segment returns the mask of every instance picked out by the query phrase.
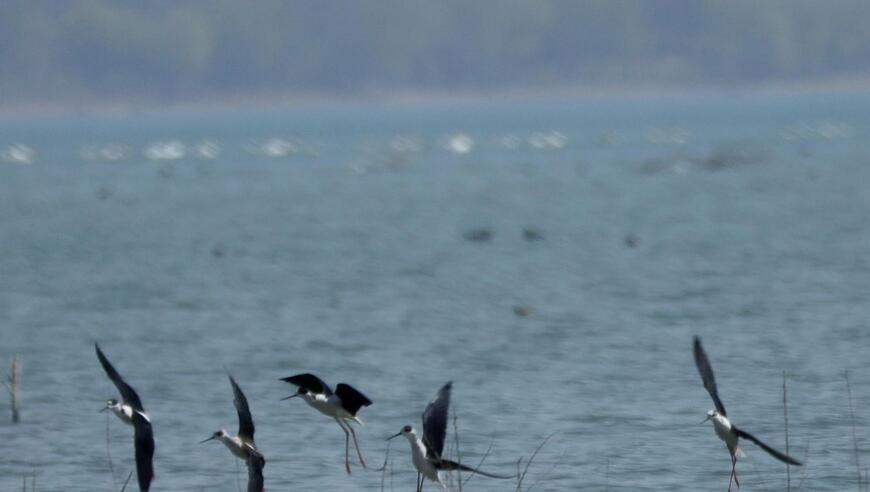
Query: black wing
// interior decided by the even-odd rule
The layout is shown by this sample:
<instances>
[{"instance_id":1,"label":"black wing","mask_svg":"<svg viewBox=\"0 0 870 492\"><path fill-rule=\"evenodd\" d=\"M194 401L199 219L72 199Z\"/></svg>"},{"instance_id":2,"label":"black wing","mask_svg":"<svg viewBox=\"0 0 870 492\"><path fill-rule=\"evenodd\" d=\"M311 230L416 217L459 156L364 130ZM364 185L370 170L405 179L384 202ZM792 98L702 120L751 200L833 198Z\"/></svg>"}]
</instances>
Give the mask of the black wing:
<instances>
[{"instance_id":1,"label":"black wing","mask_svg":"<svg viewBox=\"0 0 870 492\"><path fill-rule=\"evenodd\" d=\"M312 374L308 373L304 373L280 379L286 382L297 386L305 388L314 393L324 394L330 397L333 393L331 389L323 380Z\"/></svg>"},{"instance_id":2,"label":"black wing","mask_svg":"<svg viewBox=\"0 0 870 492\"><path fill-rule=\"evenodd\" d=\"M704 385L713 400L716 409L722 416L727 416L725 409L718 395L716 383L713 371L707 356L701 344L700 339L696 336L694 339L694 345L693 349L695 362Z\"/></svg>"},{"instance_id":3,"label":"black wing","mask_svg":"<svg viewBox=\"0 0 870 492\"><path fill-rule=\"evenodd\" d=\"M141 492L147 492L154 477L153 466L153 456L155 448L151 424L147 419L137 412L133 414L135 457L139 487Z\"/></svg>"},{"instance_id":4,"label":"black wing","mask_svg":"<svg viewBox=\"0 0 870 492\"><path fill-rule=\"evenodd\" d=\"M238 436L253 442L255 429L251 414L246 397L232 376L228 374L229 379L233 389L234 397L233 402L238 414L239 425Z\"/></svg>"},{"instance_id":5,"label":"black wing","mask_svg":"<svg viewBox=\"0 0 870 492\"><path fill-rule=\"evenodd\" d=\"M118 389L124 403L131 405L135 409L144 412L144 408L137 394L133 388L125 382L109 361L101 350L98 344L95 343L95 349L99 360L106 373Z\"/></svg>"},{"instance_id":6,"label":"black wing","mask_svg":"<svg viewBox=\"0 0 870 492\"><path fill-rule=\"evenodd\" d=\"M251 451L248 456L246 462L248 470L248 483L247 492L264 492L264 482L263 471L265 464L265 457L257 451Z\"/></svg>"},{"instance_id":7,"label":"black wing","mask_svg":"<svg viewBox=\"0 0 870 492\"><path fill-rule=\"evenodd\" d=\"M798 466L802 466L802 463L793 458L770 447L752 435L733 426L732 428L737 436L748 440L756 444L772 456L783 462Z\"/></svg>"},{"instance_id":8,"label":"black wing","mask_svg":"<svg viewBox=\"0 0 870 492\"><path fill-rule=\"evenodd\" d=\"M439 461L443 451L445 440L452 382L447 382L438 392L435 397L427 406L422 415L423 431L423 442L427 449L427 456Z\"/></svg>"},{"instance_id":9,"label":"black wing","mask_svg":"<svg viewBox=\"0 0 870 492\"><path fill-rule=\"evenodd\" d=\"M491 474L450 460L442 459L435 466L440 470L456 470L467 471L487 477L499 479L510 479L517 478L514 476L499 475Z\"/></svg>"},{"instance_id":10,"label":"black wing","mask_svg":"<svg viewBox=\"0 0 870 492\"><path fill-rule=\"evenodd\" d=\"M368 406L372 404L371 400L363 394L348 384L340 383L336 386L335 393L341 400L342 407L350 413L355 416L361 407Z\"/></svg>"}]
</instances>

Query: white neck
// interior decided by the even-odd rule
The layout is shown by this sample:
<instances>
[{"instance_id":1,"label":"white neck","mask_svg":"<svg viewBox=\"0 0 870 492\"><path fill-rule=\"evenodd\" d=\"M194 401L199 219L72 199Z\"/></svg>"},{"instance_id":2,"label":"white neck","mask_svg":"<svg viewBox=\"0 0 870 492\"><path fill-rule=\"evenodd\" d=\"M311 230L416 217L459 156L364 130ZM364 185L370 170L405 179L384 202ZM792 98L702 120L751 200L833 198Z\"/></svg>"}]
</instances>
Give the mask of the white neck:
<instances>
[{"instance_id":1,"label":"white neck","mask_svg":"<svg viewBox=\"0 0 870 492\"><path fill-rule=\"evenodd\" d=\"M129 425L132 425L132 418L134 410L130 405L126 405L119 403L117 403L108 407L120 420Z\"/></svg>"},{"instance_id":2,"label":"white neck","mask_svg":"<svg viewBox=\"0 0 870 492\"><path fill-rule=\"evenodd\" d=\"M248 454L248 448L242 440L237 436L230 436L224 429L221 435L217 437L230 451L233 455L242 459L246 459Z\"/></svg>"},{"instance_id":3,"label":"white neck","mask_svg":"<svg viewBox=\"0 0 870 492\"><path fill-rule=\"evenodd\" d=\"M729 449L734 450L737 448L737 437L729 420L726 416L722 415L717 412L711 416L710 420L712 421L716 434L721 440L725 442Z\"/></svg>"},{"instance_id":4,"label":"white neck","mask_svg":"<svg viewBox=\"0 0 870 492\"><path fill-rule=\"evenodd\" d=\"M437 470L432 463L426 457L426 447L420 438L413 431L404 434L408 440L411 447L412 461L416 469L427 478L433 481L440 483Z\"/></svg>"}]
</instances>

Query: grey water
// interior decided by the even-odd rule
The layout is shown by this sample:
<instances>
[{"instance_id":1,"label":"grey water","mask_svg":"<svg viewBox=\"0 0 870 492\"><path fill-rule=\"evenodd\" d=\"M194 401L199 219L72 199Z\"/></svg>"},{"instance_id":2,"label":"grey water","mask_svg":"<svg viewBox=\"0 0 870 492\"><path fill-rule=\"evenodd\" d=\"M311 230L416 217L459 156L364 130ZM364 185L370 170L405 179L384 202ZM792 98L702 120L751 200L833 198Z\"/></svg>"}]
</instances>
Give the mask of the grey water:
<instances>
[{"instance_id":1,"label":"grey water","mask_svg":"<svg viewBox=\"0 0 870 492\"><path fill-rule=\"evenodd\" d=\"M0 374L16 353L22 357L22 423L11 424L6 393L0 395L0 491L21 490L22 476L35 476L38 491L117 491L134 465L131 429L99 410L116 393L93 353L97 341L122 375L136 388L153 420L156 443L154 491L234 491L246 470L218 443L198 444L221 426L235 433L237 420L225 371L230 371L247 394L263 451L267 490L409 490L416 480L406 440L390 441L386 474L373 470L386 462L387 438L407 423L419 427L420 413L443 382L454 380L453 412L447 440L464 461L494 473L512 473L550 435L524 479L537 490L725 490L730 470L729 454L708 423L699 425L711 405L690 355L692 335L701 335L717 376L721 398L735 424L785 451L782 385L787 374L790 453L807 464L790 470L792 490L854 490L870 462L867 421L870 387L870 97L862 94L754 95L583 100L310 105L265 111L215 110L139 111L124 114L4 117L0 123ZM344 472L344 435L337 425L298 400L278 401L294 390L278 378L310 370L332 383L349 382L373 399L358 433L370 471L353 462L351 477ZM737 468L744 490L786 490L786 467L750 443ZM515 484L474 476L464 490L514 490ZM850 414L844 371L849 371L855 419Z\"/></svg>"}]
</instances>

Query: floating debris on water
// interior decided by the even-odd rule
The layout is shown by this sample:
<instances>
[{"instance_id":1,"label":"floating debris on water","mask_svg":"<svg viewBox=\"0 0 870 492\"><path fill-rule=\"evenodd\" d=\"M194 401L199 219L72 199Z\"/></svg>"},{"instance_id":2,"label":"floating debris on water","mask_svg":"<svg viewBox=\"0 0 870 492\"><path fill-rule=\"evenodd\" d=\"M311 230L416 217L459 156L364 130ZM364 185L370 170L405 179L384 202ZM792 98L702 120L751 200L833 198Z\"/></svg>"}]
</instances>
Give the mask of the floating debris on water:
<instances>
[{"instance_id":1,"label":"floating debris on water","mask_svg":"<svg viewBox=\"0 0 870 492\"><path fill-rule=\"evenodd\" d=\"M528 317L534 311L531 307L520 305L515 305L512 310L514 314L518 317Z\"/></svg>"},{"instance_id":2,"label":"floating debris on water","mask_svg":"<svg viewBox=\"0 0 870 492\"><path fill-rule=\"evenodd\" d=\"M542 232L538 229L534 227L523 227L523 239L527 241L538 241L544 239Z\"/></svg>"},{"instance_id":3,"label":"floating debris on water","mask_svg":"<svg viewBox=\"0 0 870 492\"><path fill-rule=\"evenodd\" d=\"M463 237L467 240L473 242L481 242L490 241L493 236L493 231L488 228L475 228L464 232Z\"/></svg>"}]
</instances>

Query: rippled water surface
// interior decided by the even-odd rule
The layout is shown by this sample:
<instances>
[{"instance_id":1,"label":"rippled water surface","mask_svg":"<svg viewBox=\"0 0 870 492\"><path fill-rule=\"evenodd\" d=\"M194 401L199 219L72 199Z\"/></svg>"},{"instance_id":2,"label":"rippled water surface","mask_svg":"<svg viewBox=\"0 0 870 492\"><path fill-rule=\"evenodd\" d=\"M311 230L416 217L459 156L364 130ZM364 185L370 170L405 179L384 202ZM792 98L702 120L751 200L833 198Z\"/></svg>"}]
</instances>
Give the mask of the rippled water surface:
<instances>
[{"instance_id":1,"label":"rippled water surface","mask_svg":"<svg viewBox=\"0 0 870 492\"><path fill-rule=\"evenodd\" d=\"M11 118L0 121L0 359L4 372L14 353L23 359L22 423L10 424L6 394L0 395L0 490L21 490L22 476L35 474L39 491L117 491L132 466L131 429L97 411L115 392L93 354L95 340L135 388L152 416L157 443L155 491L236 490L237 462L218 443L197 444L222 426L235 432L236 418L225 368L234 374L251 402L269 490L372 490L411 490L415 481L406 441L391 441L387 475L355 466L351 477L343 470L344 436L336 424L296 400L278 401L293 389L277 378L304 371L358 387L376 403L362 412L361 442L371 469L384 462L386 437L413 423L440 385L452 379L462 459L493 471L508 474L550 434L524 481L536 490L725 490L730 464L726 449L701 418L712 405L692 364L691 336L702 336L717 373L722 399L736 423L779 449L785 448L781 377L788 374L789 451L807 465L790 471L794 490L857 490L855 453L844 372L849 369L860 469L870 463L866 408L870 407L870 98L837 96L695 98L588 102L311 107L268 112L137 113L123 116ZM747 458L738 464L743 490L785 490L786 469L759 449L747 444ZM475 476L464 490L512 490L514 486ZM447 438L455 454L453 421Z\"/></svg>"}]
</instances>

